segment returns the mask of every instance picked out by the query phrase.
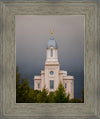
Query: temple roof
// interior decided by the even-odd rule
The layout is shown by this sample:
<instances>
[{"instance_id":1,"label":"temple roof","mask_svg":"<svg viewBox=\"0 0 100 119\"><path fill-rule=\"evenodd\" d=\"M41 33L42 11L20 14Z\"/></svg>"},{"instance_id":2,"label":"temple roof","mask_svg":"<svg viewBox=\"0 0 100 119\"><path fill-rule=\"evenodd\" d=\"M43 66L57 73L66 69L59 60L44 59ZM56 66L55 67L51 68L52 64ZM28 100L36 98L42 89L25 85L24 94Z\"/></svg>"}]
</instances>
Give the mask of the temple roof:
<instances>
[{"instance_id":1,"label":"temple roof","mask_svg":"<svg viewBox=\"0 0 100 119\"><path fill-rule=\"evenodd\" d=\"M56 41L55 41L53 36L52 35L49 41L48 40L47 48L50 48L48 47L53 46L54 48L58 48Z\"/></svg>"}]
</instances>

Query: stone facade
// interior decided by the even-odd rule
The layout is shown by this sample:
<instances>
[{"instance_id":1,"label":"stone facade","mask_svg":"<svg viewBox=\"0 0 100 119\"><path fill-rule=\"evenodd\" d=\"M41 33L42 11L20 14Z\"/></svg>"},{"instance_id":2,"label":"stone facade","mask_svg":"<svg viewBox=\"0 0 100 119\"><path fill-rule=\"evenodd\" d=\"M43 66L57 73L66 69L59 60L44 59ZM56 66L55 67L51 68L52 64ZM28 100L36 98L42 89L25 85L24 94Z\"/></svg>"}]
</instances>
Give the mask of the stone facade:
<instances>
[{"instance_id":1,"label":"stone facade","mask_svg":"<svg viewBox=\"0 0 100 119\"><path fill-rule=\"evenodd\" d=\"M41 75L39 76L34 76L34 90L42 90L45 85L49 92L53 91L52 92L56 90L57 89L60 82L62 83L65 89L66 95L67 97L68 93L70 94L70 98L74 98L74 77L72 76L67 75L67 71L61 70L60 69L58 58L58 48L57 44L52 35L52 31L51 33L51 37L48 43L47 48L47 55L45 65L45 70L43 70L41 71Z\"/></svg>"}]
</instances>

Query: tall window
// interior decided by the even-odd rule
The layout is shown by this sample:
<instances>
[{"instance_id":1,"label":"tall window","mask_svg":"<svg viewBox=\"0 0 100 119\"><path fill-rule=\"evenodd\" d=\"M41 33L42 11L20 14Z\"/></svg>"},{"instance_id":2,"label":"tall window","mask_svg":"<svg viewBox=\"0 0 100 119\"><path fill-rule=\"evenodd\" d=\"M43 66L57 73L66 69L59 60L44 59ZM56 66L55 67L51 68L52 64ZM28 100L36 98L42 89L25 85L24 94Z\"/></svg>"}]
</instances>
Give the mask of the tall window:
<instances>
[{"instance_id":1,"label":"tall window","mask_svg":"<svg viewBox=\"0 0 100 119\"><path fill-rule=\"evenodd\" d=\"M54 89L54 81L52 80L50 80L50 89Z\"/></svg>"},{"instance_id":2,"label":"tall window","mask_svg":"<svg viewBox=\"0 0 100 119\"><path fill-rule=\"evenodd\" d=\"M67 88L67 84L65 82L65 88Z\"/></svg>"},{"instance_id":3,"label":"tall window","mask_svg":"<svg viewBox=\"0 0 100 119\"><path fill-rule=\"evenodd\" d=\"M53 49L51 47L51 57L53 57Z\"/></svg>"},{"instance_id":4,"label":"tall window","mask_svg":"<svg viewBox=\"0 0 100 119\"><path fill-rule=\"evenodd\" d=\"M40 88L40 84L38 82L38 90Z\"/></svg>"}]
</instances>

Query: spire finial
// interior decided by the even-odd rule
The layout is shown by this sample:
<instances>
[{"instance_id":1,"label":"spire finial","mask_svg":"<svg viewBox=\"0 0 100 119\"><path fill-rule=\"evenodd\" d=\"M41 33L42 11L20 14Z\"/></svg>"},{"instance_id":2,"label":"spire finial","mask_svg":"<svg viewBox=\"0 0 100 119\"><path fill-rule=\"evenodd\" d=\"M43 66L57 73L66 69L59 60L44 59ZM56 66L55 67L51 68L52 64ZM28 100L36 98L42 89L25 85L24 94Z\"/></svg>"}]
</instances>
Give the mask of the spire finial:
<instances>
[{"instance_id":1,"label":"spire finial","mask_svg":"<svg viewBox=\"0 0 100 119\"><path fill-rule=\"evenodd\" d=\"M53 30L51 30L51 36L53 36Z\"/></svg>"}]
</instances>

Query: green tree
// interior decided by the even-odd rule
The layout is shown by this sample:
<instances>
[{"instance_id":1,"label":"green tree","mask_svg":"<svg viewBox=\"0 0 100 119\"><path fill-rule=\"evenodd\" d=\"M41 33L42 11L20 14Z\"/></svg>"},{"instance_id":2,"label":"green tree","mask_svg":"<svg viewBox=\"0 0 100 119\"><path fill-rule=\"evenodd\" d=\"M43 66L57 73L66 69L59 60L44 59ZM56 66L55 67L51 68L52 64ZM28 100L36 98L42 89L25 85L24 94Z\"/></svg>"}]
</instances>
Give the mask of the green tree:
<instances>
[{"instance_id":1,"label":"green tree","mask_svg":"<svg viewBox=\"0 0 100 119\"><path fill-rule=\"evenodd\" d=\"M29 80L28 82L27 78L24 78L22 79L20 84L16 90L16 98L17 102L26 103L28 99L29 87Z\"/></svg>"},{"instance_id":2,"label":"green tree","mask_svg":"<svg viewBox=\"0 0 100 119\"><path fill-rule=\"evenodd\" d=\"M76 98L74 98L70 100L70 103L81 103L81 100Z\"/></svg>"},{"instance_id":3,"label":"green tree","mask_svg":"<svg viewBox=\"0 0 100 119\"><path fill-rule=\"evenodd\" d=\"M40 93L37 94L37 102L40 103L47 103L48 101L48 92L46 88L45 89L45 85L43 89Z\"/></svg>"},{"instance_id":4,"label":"green tree","mask_svg":"<svg viewBox=\"0 0 100 119\"><path fill-rule=\"evenodd\" d=\"M69 92L66 98L66 103L69 103L70 101L70 95Z\"/></svg>"},{"instance_id":5,"label":"green tree","mask_svg":"<svg viewBox=\"0 0 100 119\"><path fill-rule=\"evenodd\" d=\"M29 80L26 78L21 78L21 74L20 76L18 65L16 68L16 102L19 103L32 103L37 102L37 95L41 93L41 91L35 90L29 87Z\"/></svg>"},{"instance_id":6,"label":"green tree","mask_svg":"<svg viewBox=\"0 0 100 119\"><path fill-rule=\"evenodd\" d=\"M27 102L28 98L29 88L30 90L29 86L29 82L27 78L21 78L20 73L18 71L18 67L16 67L16 102L21 103L19 102L23 103Z\"/></svg>"},{"instance_id":7,"label":"green tree","mask_svg":"<svg viewBox=\"0 0 100 119\"><path fill-rule=\"evenodd\" d=\"M55 92L50 92L48 96L48 103L55 103Z\"/></svg>"},{"instance_id":8,"label":"green tree","mask_svg":"<svg viewBox=\"0 0 100 119\"><path fill-rule=\"evenodd\" d=\"M63 83L60 83L57 90L56 89L55 95L55 99L56 103L65 103L66 101L65 90L62 84Z\"/></svg>"}]
</instances>

